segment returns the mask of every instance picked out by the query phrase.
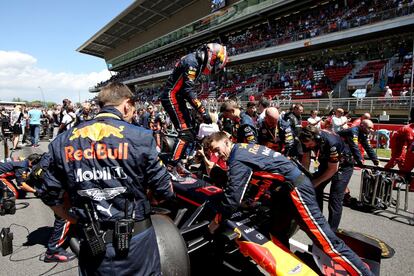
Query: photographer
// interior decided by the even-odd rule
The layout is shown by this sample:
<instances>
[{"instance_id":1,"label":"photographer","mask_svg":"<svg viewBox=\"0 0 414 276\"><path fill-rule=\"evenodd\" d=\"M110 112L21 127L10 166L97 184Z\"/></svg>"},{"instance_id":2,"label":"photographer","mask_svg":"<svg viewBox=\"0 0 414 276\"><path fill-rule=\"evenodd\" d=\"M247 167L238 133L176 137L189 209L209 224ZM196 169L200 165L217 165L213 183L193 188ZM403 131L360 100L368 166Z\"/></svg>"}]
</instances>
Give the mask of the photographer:
<instances>
[{"instance_id":1,"label":"photographer","mask_svg":"<svg viewBox=\"0 0 414 276\"><path fill-rule=\"evenodd\" d=\"M10 118L9 114L8 114L3 106L0 106L0 112L1 134L3 139L4 139L10 130Z\"/></svg>"},{"instance_id":2,"label":"photographer","mask_svg":"<svg viewBox=\"0 0 414 276\"><path fill-rule=\"evenodd\" d=\"M86 102L82 104L82 108L75 112L76 116L76 120L74 126L76 126L82 122L87 121L93 119L94 115L91 109L91 104L88 102Z\"/></svg>"},{"instance_id":3,"label":"photographer","mask_svg":"<svg viewBox=\"0 0 414 276\"><path fill-rule=\"evenodd\" d=\"M32 166L36 165L40 160L41 156L35 153L28 156L26 160L20 161L12 161L0 163L0 184L2 187L7 187L9 196L17 198L24 198L27 192L35 193L37 191L27 184L26 180ZM16 181L16 185L12 184L14 179Z\"/></svg>"}]
</instances>

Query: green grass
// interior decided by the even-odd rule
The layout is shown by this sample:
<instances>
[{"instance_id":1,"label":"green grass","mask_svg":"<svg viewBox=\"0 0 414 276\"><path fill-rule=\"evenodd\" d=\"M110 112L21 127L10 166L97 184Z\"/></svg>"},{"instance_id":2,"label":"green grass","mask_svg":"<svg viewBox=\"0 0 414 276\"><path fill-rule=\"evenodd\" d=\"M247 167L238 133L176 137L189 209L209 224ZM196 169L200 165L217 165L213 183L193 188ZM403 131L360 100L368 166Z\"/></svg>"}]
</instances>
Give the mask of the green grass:
<instances>
[{"instance_id":1,"label":"green grass","mask_svg":"<svg viewBox=\"0 0 414 276\"><path fill-rule=\"evenodd\" d=\"M391 150L389 149L374 149L374 150L377 154L379 158L390 158L391 156Z\"/></svg>"}]
</instances>

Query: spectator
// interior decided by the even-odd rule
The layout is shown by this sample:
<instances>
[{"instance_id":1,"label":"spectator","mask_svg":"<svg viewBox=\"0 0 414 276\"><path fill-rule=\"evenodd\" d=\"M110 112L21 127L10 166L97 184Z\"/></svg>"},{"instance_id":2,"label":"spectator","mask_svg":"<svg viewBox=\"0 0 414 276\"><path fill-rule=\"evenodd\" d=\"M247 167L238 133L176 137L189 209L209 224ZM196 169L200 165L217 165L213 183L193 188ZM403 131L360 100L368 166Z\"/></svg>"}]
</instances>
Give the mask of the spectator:
<instances>
[{"instance_id":1,"label":"spectator","mask_svg":"<svg viewBox=\"0 0 414 276\"><path fill-rule=\"evenodd\" d=\"M344 116L344 111L342 108L338 108L335 113L335 116L332 117L332 122L333 130L335 133L343 129L346 129L347 127L347 123L348 121L346 116Z\"/></svg>"},{"instance_id":2,"label":"spectator","mask_svg":"<svg viewBox=\"0 0 414 276\"><path fill-rule=\"evenodd\" d=\"M37 147L39 146L40 130L41 119L42 115L42 111L38 109L38 105L34 105L32 109L28 111L30 130L30 132L32 147Z\"/></svg>"},{"instance_id":3,"label":"spectator","mask_svg":"<svg viewBox=\"0 0 414 276\"><path fill-rule=\"evenodd\" d=\"M391 88L389 86L385 86L385 91L386 89L384 97L384 107L388 106L391 107L392 105L393 94Z\"/></svg>"},{"instance_id":4,"label":"spectator","mask_svg":"<svg viewBox=\"0 0 414 276\"><path fill-rule=\"evenodd\" d=\"M4 106L0 106L0 114L1 130L2 138L5 133L6 129L9 129L10 127L10 117L8 113L6 111Z\"/></svg>"},{"instance_id":5,"label":"spectator","mask_svg":"<svg viewBox=\"0 0 414 276\"><path fill-rule=\"evenodd\" d=\"M11 114L11 130L13 134L12 140L13 146L12 150L16 150L18 148L19 138L22 133L22 129L21 122L23 118L22 108L20 105L16 105L13 112Z\"/></svg>"},{"instance_id":6,"label":"spectator","mask_svg":"<svg viewBox=\"0 0 414 276\"><path fill-rule=\"evenodd\" d=\"M61 133L69 129L74 126L76 119L76 115L74 112L74 108L72 104L70 103L69 103L66 108L66 111L62 119L61 123L59 127L59 133Z\"/></svg>"},{"instance_id":7,"label":"spectator","mask_svg":"<svg viewBox=\"0 0 414 276\"><path fill-rule=\"evenodd\" d=\"M25 104L22 108L23 117L21 121L22 131L22 146L24 146L26 145L27 137L29 133L29 126L28 119L29 121L28 112L26 107Z\"/></svg>"},{"instance_id":8,"label":"spectator","mask_svg":"<svg viewBox=\"0 0 414 276\"><path fill-rule=\"evenodd\" d=\"M394 76L394 72L392 68L391 67L388 71L387 75L388 79L387 83L390 84L394 83L393 82Z\"/></svg>"},{"instance_id":9,"label":"spectator","mask_svg":"<svg viewBox=\"0 0 414 276\"><path fill-rule=\"evenodd\" d=\"M321 89L318 89L316 93L316 97L318 97L318 98L322 97L323 92L322 91Z\"/></svg>"},{"instance_id":10,"label":"spectator","mask_svg":"<svg viewBox=\"0 0 414 276\"><path fill-rule=\"evenodd\" d=\"M52 135L52 139L51 137L50 141L53 141L59 132L59 127L61 123L60 114L61 114L61 110L62 106L60 105L56 105L58 106L54 106L52 113L53 130Z\"/></svg>"},{"instance_id":11,"label":"spectator","mask_svg":"<svg viewBox=\"0 0 414 276\"><path fill-rule=\"evenodd\" d=\"M406 87L403 87L403 88L400 92L401 101L400 104L404 104L404 105L408 104L408 100L407 102L408 96L407 98L408 91Z\"/></svg>"},{"instance_id":12,"label":"spectator","mask_svg":"<svg viewBox=\"0 0 414 276\"><path fill-rule=\"evenodd\" d=\"M75 125L76 125L84 121L87 121L93 119L94 115L91 110L91 104L88 102L84 102L86 103L83 103L82 109L79 110L76 114L76 120Z\"/></svg>"},{"instance_id":13,"label":"spectator","mask_svg":"<svg viewBox=\"0 0 414 276\"><path fill-rule=\"evenodd\" d=\"M321 126L321 119L318 115L318 111L316 110L311 110L311 115L307 120L309 124L315 127L319 130L320 130Z\"/></svg>"}]
</instances>

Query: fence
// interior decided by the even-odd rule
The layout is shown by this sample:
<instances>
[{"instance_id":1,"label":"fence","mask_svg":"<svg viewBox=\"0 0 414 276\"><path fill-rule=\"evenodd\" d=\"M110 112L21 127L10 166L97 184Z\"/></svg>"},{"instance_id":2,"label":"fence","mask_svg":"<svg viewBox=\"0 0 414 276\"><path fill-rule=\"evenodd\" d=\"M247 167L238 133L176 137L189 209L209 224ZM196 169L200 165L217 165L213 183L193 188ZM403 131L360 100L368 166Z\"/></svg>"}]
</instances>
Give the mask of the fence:
<instances>
[{"instance_id":1,"label":"fence","mask_svg":"<svg viewBox=\"0 0 414 276\"><path fill-rule=\"evenodd\" d=\"M292 104L299 103L303 105L305 110L318 110L324 113L328 113L331 109L342 108L349 111L363 110L363 112L378 113L382 113L382 111L390 111L403 114L409 114L410 96L403 97L401 96L395 97L388 99L381 97L350 98L336 98L328 99L330 98L316 99L299 99L291 100L293 99L272 100L270 105L279 107L283 110L289 109ZM241 103L244 108L248 102L241 102Z\"/></svg>"}]
</instances>

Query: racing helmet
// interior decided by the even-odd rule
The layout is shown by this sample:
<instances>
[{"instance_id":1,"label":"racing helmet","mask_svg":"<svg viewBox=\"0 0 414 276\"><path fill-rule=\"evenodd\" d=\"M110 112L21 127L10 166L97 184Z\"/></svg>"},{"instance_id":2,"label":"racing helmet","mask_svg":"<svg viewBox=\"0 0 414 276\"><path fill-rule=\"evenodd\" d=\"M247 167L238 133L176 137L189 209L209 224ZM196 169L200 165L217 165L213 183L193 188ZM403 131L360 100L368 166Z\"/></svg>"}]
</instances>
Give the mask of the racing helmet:
<instances>
[{"instance_id":1,"label":"racing helmet","mask_svg":"<svg viewBox=\"0 0 414 276\"><path fill-rule=\"evenodd\" d=\"M204 45L202 49L204 50L204 68L201 72L206 75L214 74L223 69L225 66L227 62L228 58L227 54L226 47L220 44L216 43L209 43L205 45Z\"/></svg>"}]
</instances>

